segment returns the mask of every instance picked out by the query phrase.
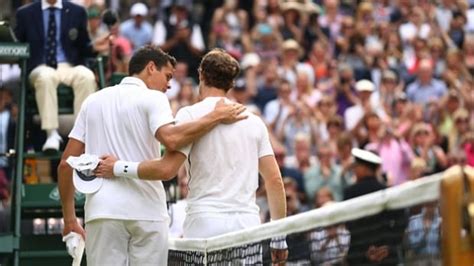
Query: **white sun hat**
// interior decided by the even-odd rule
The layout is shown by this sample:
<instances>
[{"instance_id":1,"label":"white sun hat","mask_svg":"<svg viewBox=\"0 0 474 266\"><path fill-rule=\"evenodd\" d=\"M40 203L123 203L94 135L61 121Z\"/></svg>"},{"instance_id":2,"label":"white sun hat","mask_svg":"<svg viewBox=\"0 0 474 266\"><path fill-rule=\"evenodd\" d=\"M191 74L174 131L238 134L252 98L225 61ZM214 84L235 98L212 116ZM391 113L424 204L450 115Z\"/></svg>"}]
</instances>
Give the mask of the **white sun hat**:
<instances>
[{"instance_id":1,"label":"white sun hat","mask_svg":"<svg viewBox=\"0 0 474 266\"><path fill-rule=\"evenodd\" d=\"M357 148L353 148L351 151L351 153L356 159L369 163L373 164L378 165L382 163L382 159L376 154L370 151Z\"/></svg>"},{"instance_id":2,"label":"white sun hat","mask_svg":"<svg viewBox=\"0 0 474 266\"><path fill-rule=\"evenodd\" d=\"M73 183L76 190L80 192L85 194L89 194L97 192L101 187L103 182L103 178L96 177L93 172L98 165L101 160L95 155L87 154L83 154L78 157L73 156L69 156L66 161L73 169Z\"/></svg>"}]
</instances>

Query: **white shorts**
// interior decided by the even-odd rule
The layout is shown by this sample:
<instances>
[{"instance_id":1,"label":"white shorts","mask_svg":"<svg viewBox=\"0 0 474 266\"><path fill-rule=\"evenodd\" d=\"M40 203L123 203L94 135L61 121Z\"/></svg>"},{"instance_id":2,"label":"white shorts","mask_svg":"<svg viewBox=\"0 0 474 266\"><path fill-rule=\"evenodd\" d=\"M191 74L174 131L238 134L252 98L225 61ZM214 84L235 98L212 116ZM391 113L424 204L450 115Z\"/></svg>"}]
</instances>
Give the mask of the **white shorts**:
<instances>
[{"instance_id":1,"label":"white shorts","mask_svg":"<svg viewBox=\"0 0 474 266\"><path fill-rule=\"evenodd\" d=\"M184 238L207 238L256 226L261 224L259 214L236 212L226 212L224 213L199 213L187 215L184 222Z\"/></svg>"},{"instance_id":2,"label":"white shorts","mask_svg":"<svg viewBox=\"0 0 474 266\"><path fill-rule=\"evenodd\" d=\"M92 266L124 266L128 265L133 266L151 265L155 266L160 265L167 265L168 253L168 221L140 221L126 220L104 219L98 219L86 223L86 245L87 265Z\"/></svg>"}]
</instances>

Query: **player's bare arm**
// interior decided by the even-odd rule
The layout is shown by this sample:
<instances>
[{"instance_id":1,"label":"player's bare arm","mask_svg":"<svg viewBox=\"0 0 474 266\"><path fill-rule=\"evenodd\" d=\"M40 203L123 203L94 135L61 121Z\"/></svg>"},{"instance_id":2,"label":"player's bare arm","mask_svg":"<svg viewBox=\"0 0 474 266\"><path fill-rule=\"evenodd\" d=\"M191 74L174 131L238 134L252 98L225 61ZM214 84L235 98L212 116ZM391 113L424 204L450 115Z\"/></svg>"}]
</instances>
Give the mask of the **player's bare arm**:
<instances>
[{"instance_id":1,"label":"player's bare arm","mask_svg":"<svg viewBox=\"0 0 474 266\"><path fill-rule=\"evenodd\" d=\"M64 226L63 235L66 235L72 231L77 233L81 235L85 240L85 232L81 225L78 223L75 211L75 204L74 197L75 189L72 180L72 169L66 161L69 156L80 156L84 151L85 144L73 138L70 138L61 159L60 163L58 167L58 186L61 200L62 210L64 222Z\"/></svg>"}]
</instances>

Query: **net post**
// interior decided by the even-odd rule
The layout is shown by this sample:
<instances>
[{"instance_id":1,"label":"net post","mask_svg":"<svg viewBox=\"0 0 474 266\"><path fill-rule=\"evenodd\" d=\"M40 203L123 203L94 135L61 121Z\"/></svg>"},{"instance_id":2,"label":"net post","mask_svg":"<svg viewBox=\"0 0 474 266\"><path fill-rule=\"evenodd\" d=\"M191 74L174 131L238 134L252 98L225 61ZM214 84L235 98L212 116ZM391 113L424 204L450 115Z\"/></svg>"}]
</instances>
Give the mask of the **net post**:
<instances>
[{"instance_id":1,"label":"net post","mask_svg":"<svg viewBox=\"0 0 474 266\"><path fill-rule=\"evenodd\" d=\"M453 265L466 266L474 264L474 240L471 235L472 226L472 217L470 217L468 208L474 198L472 196L474 192L474 168L467 166L463 168L459 166L454 166L444 172L440 187L441 194L440 197L440 207L442 219L442 243L443 265Z\"/></svg>"}]
</instances>

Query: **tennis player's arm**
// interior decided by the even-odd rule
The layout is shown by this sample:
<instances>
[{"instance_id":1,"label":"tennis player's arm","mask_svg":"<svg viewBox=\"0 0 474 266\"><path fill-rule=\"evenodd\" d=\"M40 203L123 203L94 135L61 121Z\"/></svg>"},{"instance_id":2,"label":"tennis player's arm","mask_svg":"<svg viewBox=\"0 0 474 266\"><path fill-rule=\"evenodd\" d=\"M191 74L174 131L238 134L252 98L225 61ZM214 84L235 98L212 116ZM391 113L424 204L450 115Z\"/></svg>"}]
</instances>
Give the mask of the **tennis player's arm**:
<instances>
[{"instance_id":1,"label":"tennis player's arm","mask_svg":"<svg viewBox=\"0 0 474 266\"><path fill-rule=\"evenodd\" d=\"M286 217L286 196L282 179L280 171L274 155L269 155L259 158L259 171L264 180L267 196L270 211L271 219L274 220L280 219Z\"/></svg>"},{"instance_id":2,"label":"tennis player's arm","mask_svg":"<svg viewBox=\"0 0 474 266\"><path fill-rule=\"evenodd\" d=\"M156 132L155 136L161 143L165 145L168 150L177 150L191 143L195 140L201 137L211 130L220 123L233 123L246 118L248 116L240 114L247 109L243 105L234 103L230 104L226 104L223 99L217 103L215 108L213 111L199 119L176 124L169 124L161 126Z\"/></svg>"},{"instance_id":3,"label":"tennis player's arm","mask_svg":"<svg viewBox=\"0 0 474 266\"><path fill-rule=\"evenodd\" d=\"M62 155L60 163L57 170L58 172L58 187L61 201L63 217L65 224L70 223L76 223L77 220L75 210L75 203L74 199L75 189L72 180L72 169L66 161L69 156L79 156L84 153L85 147L84 143L80 141L73 138L70 138L66 147Z\"/></svg>"},{"instance_id":4,"label":"tennis player's arm","mask_svg":"<svg viewBox=\"0 0 474 266\"><path fill-rule=\"evenodd\" d=\"M183 153L176 151L167 151L162 158L138 162L119 160L115 157L111 155L107 155L101 156L101 162L95 171L94 171L97 176L102 177L109 178L113 176L135 179L150 180L169 180L175 177L180 167L186 159L186 157Z\"/></svg>"},{"instance_id":5,"label":"tennis player's arm","mask_svg":"<svg viewBox=\"0 0 474 266\"><path fill-rule=\"evenodd\" d=\"M141 162L138 167L138 175L139 179L150 180L169 180L175 177L179 169L183 163L186 159L186 157L183 153L176 151L167 151L161 159L151 160Z\"/></svg>"}]
</instances>

